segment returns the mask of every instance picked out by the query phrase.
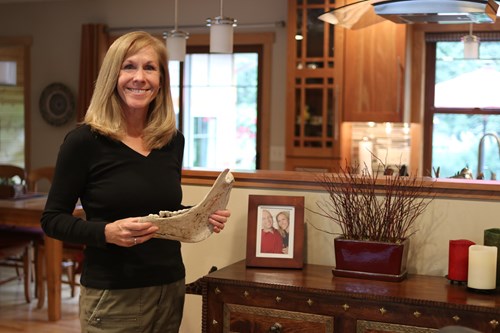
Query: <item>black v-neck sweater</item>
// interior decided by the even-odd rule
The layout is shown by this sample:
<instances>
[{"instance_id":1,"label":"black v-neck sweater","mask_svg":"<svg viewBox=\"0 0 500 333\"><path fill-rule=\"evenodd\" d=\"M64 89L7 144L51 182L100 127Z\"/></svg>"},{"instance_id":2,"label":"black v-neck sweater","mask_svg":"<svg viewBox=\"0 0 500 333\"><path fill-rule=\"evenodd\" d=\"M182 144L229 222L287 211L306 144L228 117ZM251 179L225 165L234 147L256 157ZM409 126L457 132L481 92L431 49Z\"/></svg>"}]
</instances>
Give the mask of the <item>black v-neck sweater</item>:
<instances>
[{"instance_id":1,"label":"black v-neck sweater","mask_svg":"<svg viewBox=\"0 0 500 333\"><path fill-rule=\"evenodd\" d=\"M69 132L60 148L57 160L55 173L41 221L42 227L48 236L67 242L86 244L81 284L86 287L102 289L121 289L152 286L174 282L186 277L179 242L155 238L141 244L127 248L105 242L104 228L106 224L123 218L144 216L152 213L156 214L161 210L175 211L184 208L182 204L181 175L184 144L184 136L179 132L164 148L152 150L148 156L143 156L122 143L92 131L88 125L83 125ZM85 219L75 217L71 214L79 198L86 215Z\"/></svg>"}]
</instances>

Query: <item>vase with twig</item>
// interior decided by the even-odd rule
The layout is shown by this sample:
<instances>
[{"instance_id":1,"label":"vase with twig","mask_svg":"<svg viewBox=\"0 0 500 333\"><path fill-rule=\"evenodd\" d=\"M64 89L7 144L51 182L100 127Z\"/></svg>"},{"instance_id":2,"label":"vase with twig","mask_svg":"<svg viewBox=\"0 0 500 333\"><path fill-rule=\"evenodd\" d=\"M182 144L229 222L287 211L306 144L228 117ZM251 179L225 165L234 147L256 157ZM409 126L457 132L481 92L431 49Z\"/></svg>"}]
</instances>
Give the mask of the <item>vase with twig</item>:
<instances>
[{"instance_id":1,"label":"vase with twig","mask_svg":"<svg viewBox=\"0 0 500 333\"><path fill-rule=\"evenodd\" d=\"M375 157L379 163L378 168L370 173L366 167L360 168L359 164L346 165L340 168L338 173L328 173L320 174L317 179L328 195L325 199L317 201L315 209L308 209L313 213L340 227L340 233L333 233L314 224L310 224L316 229L337 236L334 241L336 264L334 275L372 278L385 280L400 281L407 276L406 265L410 237L416 232L415 223L434 198L432 183L425 179L414 175L408 175L405 168L398 166L396 172L391 172L381 160ZM389 264L397 264L397 267L384 267ZM354 253L355 249L359 249L358 253ZM347 247L341 247L345 242ZM381 258L387 254L388 258Z\"/></svg>"}]
</instances>

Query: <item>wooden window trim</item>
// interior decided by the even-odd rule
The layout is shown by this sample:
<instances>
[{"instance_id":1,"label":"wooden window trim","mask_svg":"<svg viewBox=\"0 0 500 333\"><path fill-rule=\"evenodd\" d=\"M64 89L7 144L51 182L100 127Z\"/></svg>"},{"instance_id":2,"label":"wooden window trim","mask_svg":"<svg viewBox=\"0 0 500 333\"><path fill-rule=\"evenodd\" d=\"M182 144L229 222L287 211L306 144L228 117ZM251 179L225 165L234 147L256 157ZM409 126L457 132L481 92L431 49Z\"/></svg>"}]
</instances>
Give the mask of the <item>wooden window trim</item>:
<instances>
[{"instance_id":1,"label":"wooden window trim","mask_svg":"<svg viewBox=\"0 0 500 333\"><path fill-rule=\"evenodd\" d=\"M261 93L259 103L259 130L257 143L260 160L260 169L266 170L270 168L270 133L271 111L271 76L272 54L272 48L275 41L275 32L264 32L260 33L234 33L234 45L262 45L262 72L259 72L259 85L261 85ZM187 46L208 46L210 41L210 36L207 34L192 34L187 41Z\"/></svg>"},{"instance_id":2,"label":"wooden window trim","mask_svg":"<svg viewBox=\"0 0 500 333\"><path fill-rule=\"evenodd\" d=\"M455 114L478 115L482 114L489 115L500 115L500 108L446 108L434 106L435 92L436 58L437 43L440 39L435 38L426 42L426 55L425 60L426 66L425 75L424 120L424 147L429 147L423 151L423 172L424 176L432 176L432 164L433 122L435 114ZM499 41L500 33L490 33L490 40ZM456 41L457 33L450 33L446 41ZM442 34L441 39L445 38L447 34Z\"/></svg>"}]
</instances>

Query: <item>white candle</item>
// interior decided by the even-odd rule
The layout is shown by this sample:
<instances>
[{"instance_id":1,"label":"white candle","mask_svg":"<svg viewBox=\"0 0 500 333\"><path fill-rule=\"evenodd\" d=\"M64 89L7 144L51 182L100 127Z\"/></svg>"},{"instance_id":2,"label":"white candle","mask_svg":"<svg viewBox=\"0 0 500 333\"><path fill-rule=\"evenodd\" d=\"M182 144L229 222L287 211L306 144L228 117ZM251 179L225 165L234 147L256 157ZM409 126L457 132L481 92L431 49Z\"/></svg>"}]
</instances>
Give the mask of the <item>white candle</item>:
<instances>
[{"instance_id":1,"label":"white candle","mask_svg":"<svg viewBox=\"0 0 500 333\"><path fill-rule=\"evenodd\" d=\"M372 142L367 139L366 137L362 139L364 140L359 141L358 152L358 156L359 162L360 172L367 171L371 174L372 172L372 160L373 146Z\"/></svg>"},{"instance_id":2,"label":"white candle","mask_svg":"<svg viewBox=\"0 0 500 333\"><path fill-rule=\"evenodd\" d=\"M469 248L468 280L467 285L469 288L485 290L491 290L496 288L496 271L498 248L494 246L472 245Z\"/></svg>"}]
</instances>

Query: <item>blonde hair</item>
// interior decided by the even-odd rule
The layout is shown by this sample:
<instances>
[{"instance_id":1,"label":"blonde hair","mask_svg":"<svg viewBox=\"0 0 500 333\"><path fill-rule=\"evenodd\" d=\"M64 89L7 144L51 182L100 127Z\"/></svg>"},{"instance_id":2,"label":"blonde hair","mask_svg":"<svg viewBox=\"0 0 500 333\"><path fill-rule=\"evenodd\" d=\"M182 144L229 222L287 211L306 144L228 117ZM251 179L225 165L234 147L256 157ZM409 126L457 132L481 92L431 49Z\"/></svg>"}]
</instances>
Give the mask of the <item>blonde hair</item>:
<instances>
[{"instance_id":1,"label":"blonde hair","mask_svg":"<svg viewBox=\"0 0 500 333\"><path fill-rule=\"evenodd\" d=\"M288 211L280 211L276 216L275 218L278 226L278 230L283 237L285 234L285 229L282 228L279 223L279 216L281 215L285 216L288 222L289 225L290 223L290 215Z\"/></svg>"},{"instance_id":2,"label":"blonde hair","mask_svg":"<svg viewBox=\"0 0 500 333\"><path fill-rule=\"evenodd\" d=\"M118 38L110 47L104 59L97 78L93 95L88 109L83 122L89 125L95 130L118 141L125 135L125 124L121 104L121 99L116 88L123 61L146 47L152 47L157 55L160 67L160 89L155 99L150 103L146 125L143 134L143 139L147 148L151 149L160 148L170 142L176 132L175 116L170 89L170 81L167 63L168 59L164 42L143 31L128 33Z\"/></svg>"}]
</instances>

